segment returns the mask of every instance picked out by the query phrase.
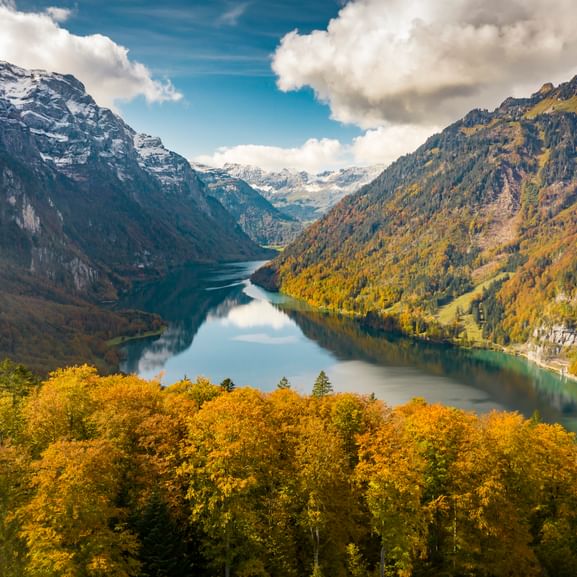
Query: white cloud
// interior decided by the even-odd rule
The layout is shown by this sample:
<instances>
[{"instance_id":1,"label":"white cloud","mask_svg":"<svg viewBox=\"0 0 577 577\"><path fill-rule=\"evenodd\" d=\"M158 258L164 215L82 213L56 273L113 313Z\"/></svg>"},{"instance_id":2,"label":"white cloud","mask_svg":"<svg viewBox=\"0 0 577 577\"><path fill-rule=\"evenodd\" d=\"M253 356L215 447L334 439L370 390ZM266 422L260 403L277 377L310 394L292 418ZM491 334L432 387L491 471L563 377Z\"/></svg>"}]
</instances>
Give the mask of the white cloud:
<instances>
[{"instance_id":1,"label":"white cloud","mask_svg":"<svg viewBox=\"0 0 577 577\"><path fill-rule=\"evenodd\" d=\"M311 139L298 148L286 148L256 145L243 145L227 148L222 148L212 155L198 156L194 161L211 166L222 167L228 163L256 166L268 171L278 171L283 169L304 170L312 173L352 166L388 165L401 156L414 151L430 136L440 129L434 126L402 125L389 125L367 131L349 144L344 144L336 140L321 140Z\"/></svg>"},{"instance_id":2,"label":"white cloud","mask_svg":"<svg viewBox=\"0 0 577 577\"><path fill-rule=\"evenodd\" d=\"M351 151L354 164L361 165L368 165L379 164L388 165L401 156L414 151L430 136L439 131L438 127L411 125L390 125L385 127L369 130L363 135L354 139L351 146Z\"/></svg>"},{"instance_id":3,"label":"white cloud","mask_svg":"<svg viewBox=\"0 0 577 577\"><path fill-rule=\"evenodd\" d=\"M62 23L69 19L72 14L71 10L64 8L54 7L50 7L46 9L46 13L50 18L56 22Z\"/></svg>"},{"instance_id":4,"label":"white cloud","mask_svg":"<svg viewBox=\"0 0 577 577\"><path fill-rule=\"evenodd\" d=\"M240 3L232 4L220 17L218 20L218 24L229 26L235 26L238 24L239 20L244 14L249 6L249 2L242 2Z\"/></svg>"},{"instance_id":5,"label":"white cloud","mask_svg":"<svg viewBox=\"0 0 577 577\"><path fill-rule=\"evenodd\" d=\"M295 30L284 37L273 58L273 69L277 75L279 89L286 91L311 86L319 99L329 103L334 119L368 128L375 128L387 124L444 124L461 116L473 107L492 107L511 94L527 93L548 79L555 82L567 79L576 70L577 30L575 23L575 0L384 0L351 0L329 24L326 30L303 34Z\"/></svg>"},{"instance_id":6,"label":"white cloud","mask_svg":"<svg viewBox=\"0 0 577 577\"><path fill-rule=\"evenodd\" d=\"M117 44L108 37L102 35L78 36L61 27L60 23L70 15L66 10L53 8L44 13L21 12L17 10L14 3L0 0L0 59L25 68L34 68L74 75L85 84L87 90L100 105L111 107L117 102L130 100L141 95L149 102L176 101L182 97L169 81L160 81L153 79L149 70L142 64L129 59L127 49Z\"/></svg>"},{"instance_id":7,"label":"white cloud","mask_svg":"<svg viewBox=\"0 0 577 577\"><path fill-rule=\"evenodd\" d=\"M346 160L346 150L338 140L332 139L310 139L301 146L294 148L286 148L251 144L220 148L212 155L204 155L193 159L197 162L213 166L221 167L228 163L234 163L257 166L268 171L276 171L285 168L303 170L315 173L330 168L341 167Z\"/></svg>"},{"instance_id":8,"label":"white cloud","mask_svg":"<svg viewBox=\"0 0 577 577\"><path fill-rule=\"evenodd\" d=\"M263 333L256 333L254 334L247 334L231 337L231 340L249 343L278 346L281 345L294 344L298 343L298 337L294 336L289 336L279 337L273 336Z\"/></svg>"}]
</instances>

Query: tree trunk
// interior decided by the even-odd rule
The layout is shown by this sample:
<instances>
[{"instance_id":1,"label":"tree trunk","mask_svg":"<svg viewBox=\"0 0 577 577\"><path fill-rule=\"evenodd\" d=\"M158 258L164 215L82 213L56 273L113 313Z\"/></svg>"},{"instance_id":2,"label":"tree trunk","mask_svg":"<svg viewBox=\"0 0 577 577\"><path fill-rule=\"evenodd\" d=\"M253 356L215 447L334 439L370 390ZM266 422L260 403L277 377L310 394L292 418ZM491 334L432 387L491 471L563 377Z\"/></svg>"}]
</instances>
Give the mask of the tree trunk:
<instances>
[{"instance_id":1,"label":"tree trunk","mask_svg":"<svg viewBox=\"0 0 577 577\"><path fill-rule=\"evenodd\" d=\"M380 577L384 577L385 573L385 549L384 542L381 546L380 557L380 571L379 573Z\"/></svg>"},{"instance_id":2,"label":"tree trunk","mask_svg":"<svg viewBox=\"0 0 577 577\"><path fill-rule=\"evenodd\" d=\"M230 538L227 530L225 545L225 577L230 577L230 557L229 553L230 549Z\"/></svg>"},{"instance_id":3,"label":"tree trunk","mask_svg":"<svg viewBox=\"0 0 577 577\"><path fill-rule=\"evenodd\" d=\"M320 538L319 531L318 527L315 527L314 538L314 567L317 568L319 567L319 558Z\"/></svg>"}]
</instances>

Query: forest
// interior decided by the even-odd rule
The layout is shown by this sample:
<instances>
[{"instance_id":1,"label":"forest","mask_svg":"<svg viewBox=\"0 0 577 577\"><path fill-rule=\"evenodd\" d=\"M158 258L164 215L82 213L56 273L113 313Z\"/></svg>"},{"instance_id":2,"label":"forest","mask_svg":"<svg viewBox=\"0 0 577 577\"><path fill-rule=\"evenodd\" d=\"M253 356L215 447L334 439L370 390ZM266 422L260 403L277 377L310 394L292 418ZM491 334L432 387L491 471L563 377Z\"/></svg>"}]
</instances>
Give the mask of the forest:
<instances>
[{"instance_id":1,"label":"forest","mask_svg":"<svg viewBox=\"0 0 577 577\"><path fill-rule=\"evenodd\" d=\"M575 436L562 428L512 413L475 414L418 399L393 409L373 397L334 393L326 375L320 374L309 397L295 393L286 377L269 394L250 388L236 388L230 378L218 386L201 377L167 386L126 375L100 376L94 367L78 366L55 371L42 382L22 366L8 361L0 362L0 576L133 577L217 576L336 577L402 576L573 577L577 574L577 448Z\"/></svg>"},{"instance_id":2,"label":"forest","mask_svg":"<svg viewBox=\"0 0 577 577\"><path fill-rule=\"evenodd\" d=\"M346 199L252 277L257 284L304 300L313 306L369 319L371 324L425 338L485 346L500 345L525 345L553 326L562 325L572 332L577 325L577 295L575 289L577 260L574 248L577 237L577 164L574 157L577 140L577 108L567 109L577 89L577 79L559 88L549 99L538 93L527 99L509 99L493 112L476 110L431 138L416 151L398 159L374 181ZM473 308L465 307L461 314L446 315L446 308L460 298L477 301ZM567 105L544 114L553 101Z\"/></svg>"}]
</instances>

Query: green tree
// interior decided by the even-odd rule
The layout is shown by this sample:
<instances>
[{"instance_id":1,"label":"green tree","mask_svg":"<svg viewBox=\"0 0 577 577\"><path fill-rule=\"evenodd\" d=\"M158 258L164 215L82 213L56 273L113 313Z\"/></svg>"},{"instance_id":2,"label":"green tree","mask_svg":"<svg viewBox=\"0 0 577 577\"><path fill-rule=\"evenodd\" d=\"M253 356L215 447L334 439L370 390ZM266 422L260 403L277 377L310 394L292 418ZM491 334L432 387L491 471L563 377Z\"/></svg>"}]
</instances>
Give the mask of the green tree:
<instances>
[{"instance_id":1,"label":"green tree","mask_svg":"<svg viewBox=\"0 0 577 577\"><path fill-rule=\"evenodd\" d=\"M314 384L312 391L312 396L318 398L326 396L333 392L333 387L325 372L321 371L318 376Z\"/></svg>"},{"instance_id":2,"label":"green tree","mask_svg":"<svg viewBox=\"0 0 577 577\"><path fill-rule=\"evenodd\" d=\"M15 515L15 511L26 502L30 479L30 472L28 459L21 449L0 444L0 577L21 577L24 573L26 553L25 543L21 535L21 520L19 516Z\"/></svg>"},{"instance_id":3,"label":"green tree","mask_svg":"<svg viewBox=\"0 0 577 577\"><path fill-rule=\"evenodd\" d=\"M220 384L221 389L225 392L229 393L233 391L236 387L235 383L229 378L225 378Z\"/></svg>"},{"instance_id":4,"label":"green tree","mask_svg":"<svg viewBox=\"0 0 577 577\"><path fill-rule=\"evenodd\" d=\"M14 363L7 358L0 363L0 442L6 439L10 439L14 443L20 442L24 426L24 419L22 413L22 408L26 399L40 385L37 377L22 365Z\"/></svg>"},{"instance_id":5,"label":"green tree","mask_svg":"<svg viewBox=\"0 0 577 577\"><path fill-rule=\"evenodd\" d=\"M277 385L277 388L280 389L289 389L292 387L291 386L288 380L285 376L283 376Z\"/></svg>"}]
</instances>

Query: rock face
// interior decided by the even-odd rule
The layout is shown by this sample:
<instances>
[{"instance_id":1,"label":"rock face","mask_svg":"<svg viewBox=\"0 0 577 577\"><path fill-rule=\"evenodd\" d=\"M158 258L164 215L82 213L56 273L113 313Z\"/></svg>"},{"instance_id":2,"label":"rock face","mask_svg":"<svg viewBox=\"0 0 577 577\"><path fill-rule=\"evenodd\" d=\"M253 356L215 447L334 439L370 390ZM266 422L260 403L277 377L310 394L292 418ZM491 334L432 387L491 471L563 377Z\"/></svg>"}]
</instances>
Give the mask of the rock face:
<instances>
[{"instance_id":1,"label":"rock face","mask_svg":"<svg viewBox=\"0 0 577 577\"><path fill-rule=\"evenodd\" d=\"M270 288L278 288L315 305L379 318L394 316L405 329L422 335L428 322L441 319L440 309L462 295L469 295L480 285L482 296L474 299L470 320L480 326L470 331L500 344L527 343L534 338L535 329L547 328L539 338L567 347L574 345L574 328L577 322L577 78L558 87L548 85L528 98L510 98L494 111L476 110L431 138L415 152L399 159L370 184L345 199L311 227L266 268L257 273L254 278Z\"/></svg>"},{"instance_id":2,"label":"rock face","mask_svg":"<svg viewBox=\"0 0 577 577\"><path fill-rule=\"evenodd\" d=\"M235 164L226 164L223 169L231 176L242 179L264 196L276 207L282 211L306 223L317 220L344 197L358 191L363 186L375 179L383 170L384 166L374 166L362 168L351 168L324 172L316 175L303 171L284 170L277 172L268 172L257 167Z\"/></svg>"},{"instance_id":3,"label":"rock face","mask_svg":"<svg viewBox=\"0 0 577 577\"><path fill-rule=\"evenodd\" d=\"M284 246L295 239L303 229L303 224L295 218L279 210L247 183L241 179L230 176L225 170L198 165L193 165L208 188L209 194L215 197L227 210L240 225L247 235L258 244L266 246Z\"/></svg>"},{"instance_id":4,"label":"rock face","mask_svg":"<svg viewBox=\"0 0 577 577\"><path fill-rule=\"evenodd\" d=\"M189 261L209 262L266 258L270 254L251 241L220 203L209 192L185 159L164 148L158 138L138 134L111 111L97 106L79 81L70 76L25 70L0 61L0 358L8 356L42 373L63 365L91 362L103 370L116 368L119 356L105 343L113 337L160 330L161 319L140 313L117 313L94 305L95 301L114 300L135 278L155 278L168 269Z\"/></svg>"},{"instance_id":5,"label":"rock face","mask_svg":"<svg viewBox=\"0 0 577 577\"><path fill-rule=\"evenodd\" d=\"M137 134L110 110L99 107L75 77L19 68L0 61L0 263L3 276L33 275L66 290L87 296L111 297L122 281L143 274L155 274L186 261L237 260L262 257L264 252L250 240L221 205L207 193L206 188L185 159L165 149L159 139Z\"/></svg>"}]
</instances>

